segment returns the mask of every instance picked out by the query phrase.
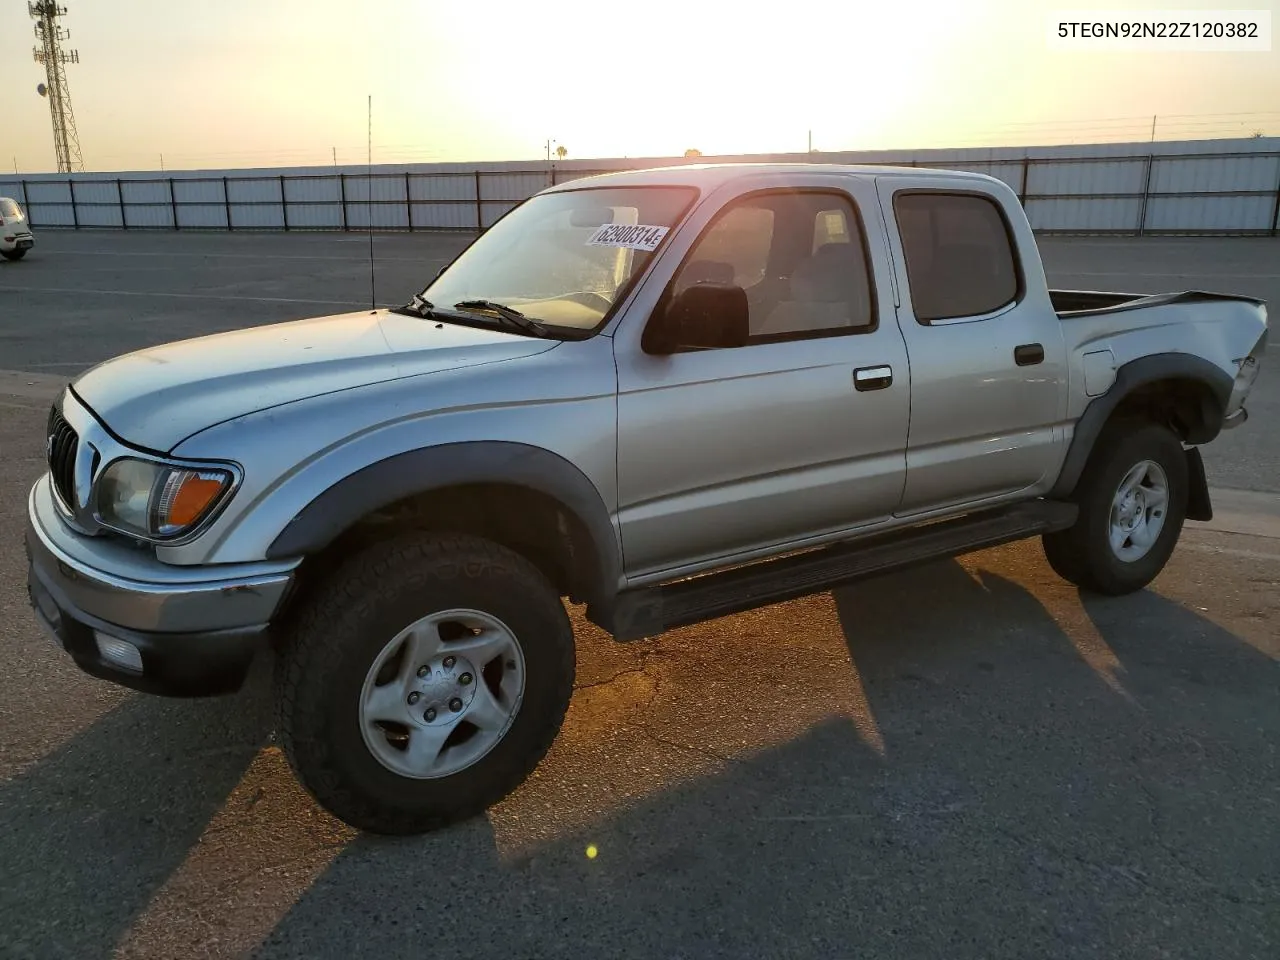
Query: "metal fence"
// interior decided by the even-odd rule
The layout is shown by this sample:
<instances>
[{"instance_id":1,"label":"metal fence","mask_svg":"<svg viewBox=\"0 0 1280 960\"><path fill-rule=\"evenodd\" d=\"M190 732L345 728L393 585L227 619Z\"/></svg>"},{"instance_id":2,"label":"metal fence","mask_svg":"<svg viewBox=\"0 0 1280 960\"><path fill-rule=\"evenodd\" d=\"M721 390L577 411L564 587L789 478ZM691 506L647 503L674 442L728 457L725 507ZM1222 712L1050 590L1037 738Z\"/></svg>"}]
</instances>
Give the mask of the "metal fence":
<instances>
[{"instance_id":1,"label":"metal fence","mask_svg":"<svg viewBox=\"0 0 1280 960\"><path fill-rule=\"evenodd\" d=\"M379 167L372 171L193 174L0 178L0 195L11 195L25 206L33 227L199 230L483 230L515 205L550 184L616 170L655 165L653 161L601 161L593 168L584 163L483 169L419 169ZM991 156L979 160L934 155L910 160L881 155L800 155L799 159L821 162L874 162L892 166L924 166L981 172L1003 180L1018 193L1034 229L1042 233L1276 235L1280 227L1280 150L1226 150L1115 154L1098 149L1098 155Z\"/></svg>"},{"instance_id":2,"label":"metal fence","mask_svg":"<svg viewBox=\"0 0 1280 960\"><path fill-rule=\"evenodd\" d=\"M474 170L426 173L398 172L252 175L32 179L0 180L0 195L7 186L26 210L32 227L197 230L402 230L476 230L486 228L520 202L550 184L603 171L578 171L565 175L548 172Z\"/></svg>"}]
</instances>

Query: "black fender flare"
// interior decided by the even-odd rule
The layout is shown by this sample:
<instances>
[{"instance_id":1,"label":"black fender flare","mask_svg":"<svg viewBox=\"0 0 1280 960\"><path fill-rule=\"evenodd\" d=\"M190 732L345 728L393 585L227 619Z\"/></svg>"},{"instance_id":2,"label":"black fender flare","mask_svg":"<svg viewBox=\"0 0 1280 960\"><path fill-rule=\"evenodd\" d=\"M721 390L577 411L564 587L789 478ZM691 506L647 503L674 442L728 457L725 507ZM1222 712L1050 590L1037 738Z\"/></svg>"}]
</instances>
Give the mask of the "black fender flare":
<instances>
[{"instance_id":1,"label":"black fender flare","mask_svg":"<svg viewBox=\"0 0 1280 960\"><path fill-rule=\"evenodd\" d=\"M1197 443L1207 443L1218 435L1233 385L1233 378L1217 366L1196 355L1183 353L1160 353L1137 358L1119 367L1113 384L1106 393L1093 399L1076 423L1074 434L1057 481L1049 495L1054 498L1066 497L1072 493L1102 430L1119 404L1135 390L1147 384L1170 379L1192 380L1207 387L1217 402L1217 409L1206 418L1211 427L1206 433L1193 439Z\"/></svg>"},{"instance_id":2,"label":"black fender flare","mask_svg":"<svg viewBox=\"0 0 1280 960\"><path fill-rule=\"evenodd\" d=\"M596 486L574 465L557 454L535 446L505 441L466 441L429 447L398 454L368 465L338 481L301 509L277 536L266 552L268 560L313 555L370 513L411 497L455 486L477 483L500 483L524 487L553 498L574 514L588 535L593 556L583 558L588 601L607 603L616 592L622 569L621 548L607 508Z\"/></svg>"}]
</instances>

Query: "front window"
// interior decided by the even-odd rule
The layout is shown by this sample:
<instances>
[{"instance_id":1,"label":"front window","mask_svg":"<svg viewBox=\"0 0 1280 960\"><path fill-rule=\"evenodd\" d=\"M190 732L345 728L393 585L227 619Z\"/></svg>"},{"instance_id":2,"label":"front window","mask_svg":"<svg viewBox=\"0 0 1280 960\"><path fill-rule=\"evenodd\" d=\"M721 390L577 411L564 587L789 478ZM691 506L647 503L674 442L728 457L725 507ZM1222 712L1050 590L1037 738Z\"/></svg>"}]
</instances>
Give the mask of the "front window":
<instances>
[{"instance_id":1,"label":"front window","mask_svg":"<svg viewBox=\"0 0 1280 960\"><path fill-rule=\"evenodd\" d=\"M727 207L697 241L672 282L672 297L699 283L733 284L744 289L748 307L749 345L790 340L872 332L877 328L865 240L858 218L847 196L821 191L773 191L746 197Z\"/></svg>"},{"instance_id":2,"label":"front window","mask_svg":"<svg viewBox=\"0 0 1280 960\"><path fill-rule=\"evenodd\" d=\"M425 299L445 311L460 303L480 300L503 304L546 324L588 330L597 326L635 278L644 270L656 249L695 199L695 191L685 187L626 188L591 188L538 195L529 200L488 230L422 293Z\"/></svg>"}]
</instances>

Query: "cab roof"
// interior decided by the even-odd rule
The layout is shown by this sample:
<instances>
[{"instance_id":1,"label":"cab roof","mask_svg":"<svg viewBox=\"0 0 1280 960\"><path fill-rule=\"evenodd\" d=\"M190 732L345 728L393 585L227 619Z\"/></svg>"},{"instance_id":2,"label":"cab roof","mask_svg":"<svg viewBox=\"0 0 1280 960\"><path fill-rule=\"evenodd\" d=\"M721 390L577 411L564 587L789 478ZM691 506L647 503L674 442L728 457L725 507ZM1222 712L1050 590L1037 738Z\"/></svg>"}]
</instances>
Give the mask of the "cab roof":
<instances>
[{"instance_id":1,"label":"cab roof","mask_svg":"<svg viewBox=\"0 0 1280 960\"><path fill-rule=\"evenodd\" d=\"M801 176L941 177L987 183L994 179L984 174L934 168L868 165L851 165L808 163L709 163L705 164L674 164L670 166L617 172L578 178L549 188L546 192L580 189L584 187L671 186L690 186L709 192L727 183L742 179L765 180Z\"/></svg>"}]
</instances>

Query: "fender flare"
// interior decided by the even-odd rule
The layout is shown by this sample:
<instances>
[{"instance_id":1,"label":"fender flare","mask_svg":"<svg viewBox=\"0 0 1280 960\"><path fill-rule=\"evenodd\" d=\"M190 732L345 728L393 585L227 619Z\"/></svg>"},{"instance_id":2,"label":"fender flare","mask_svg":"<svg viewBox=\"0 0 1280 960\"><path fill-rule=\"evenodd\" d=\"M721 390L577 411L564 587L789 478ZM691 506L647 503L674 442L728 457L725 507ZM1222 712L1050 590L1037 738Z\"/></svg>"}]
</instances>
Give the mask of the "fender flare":
<instances>
[{"instance_id":1,"label":"fender flare","mask_svg":"<svg viewBox=\"0 0 1280 960\"><path fill-rule=\"evenodd\" d=\"M509 441L468 441L439 445L401 453L366 466L336 482L299 511L270 544L265 556L270 559L306 556L318 552L368 514L410 497L456 486L477 483L501 483L524 487L555 499L573 513L587 533L594 556L581 558L588 599L604 603L616 593L622 570L621 549L609 512L596 487L578 468L563 457L539 447Z\"/></svg>"},{"instance_id":2,"label":"fender flare","mask_svg":"<svg viewBox=\"0 0 1280 960\"><path fill-rule=\"evenodd\" d=\"M1147 384L1168 379L1191 380L1207 386L1218 406L1207 419L1210 425L1208 433L1194 439L1196 443L1208 443L1218 435L1233 384L1233 378L1216 365L1196 355L1184 353L1160 353L1137 358L1119 367L1113 384L1107 392L1091 401L1077 422L1069 448L1057 481L1048 496L1056 498L1068 497L1074 489L1102 430L1119 404L1135 390Z\"/></svg>"}]
</instances>

